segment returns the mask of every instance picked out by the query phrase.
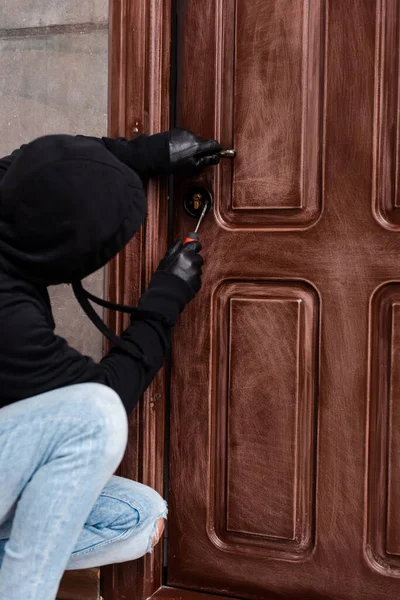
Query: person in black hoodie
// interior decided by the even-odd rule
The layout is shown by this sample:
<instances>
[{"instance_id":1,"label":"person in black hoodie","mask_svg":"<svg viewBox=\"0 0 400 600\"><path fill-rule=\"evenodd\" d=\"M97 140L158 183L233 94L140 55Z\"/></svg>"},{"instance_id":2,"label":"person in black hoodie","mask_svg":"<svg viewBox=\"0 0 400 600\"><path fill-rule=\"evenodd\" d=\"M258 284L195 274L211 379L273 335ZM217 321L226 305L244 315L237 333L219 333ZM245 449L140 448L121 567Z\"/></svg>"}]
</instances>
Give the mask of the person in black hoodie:
<instances>
[{"instance_id":1,"label":"person in black hoodie","mask_svg":"<svg viewBox=\"0 0 400 600\"><path fill-rule=\"evenodd\" d=\"M0 161L0 600L54 600L64 569L86 568L135 559L150 551L161 535L167 508L163 499L150 487L112 475L124 455L127 436L127 416L133 409L163 363L170 345L172 329L180 313L201 287L202 260L200 243L176 244L165 255L136 308L111 306L131 313L131 323L120 338L110 331L94 310L89 300L111 307L84 290L80 280L109 262L136 233L146 214L144 183L149 177L218 164L220 144L180 129L151 136L142 135L132 140L60 135L38 138ZM115 345L99 364L70 347L64 339L56 335L47 286L70 282L84 311Z\"/></svg>"}]
</instances>

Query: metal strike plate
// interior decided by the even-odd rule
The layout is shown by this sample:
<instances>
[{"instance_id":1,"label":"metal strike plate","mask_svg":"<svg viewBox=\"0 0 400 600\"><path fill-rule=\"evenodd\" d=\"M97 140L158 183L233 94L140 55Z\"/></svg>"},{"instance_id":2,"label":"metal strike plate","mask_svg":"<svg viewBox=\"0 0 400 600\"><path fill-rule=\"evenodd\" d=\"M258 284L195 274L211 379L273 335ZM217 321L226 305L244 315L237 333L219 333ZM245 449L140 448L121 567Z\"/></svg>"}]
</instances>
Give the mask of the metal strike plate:
<instances>
[{"instance_id":1,"label":"metal strike plate","mask_svg":"<svg viewBox=\"0 0 400 600\"><path fill-rule=\"evenodd\" d=\"M209 212L212 206L213 201L211 192L203 187L197 186L189 189L184 195L183 204L185 212L190 216L198 219L200 216L204 207L205 202L208 202L207 212Z\"/></svg>"}]
</instances>

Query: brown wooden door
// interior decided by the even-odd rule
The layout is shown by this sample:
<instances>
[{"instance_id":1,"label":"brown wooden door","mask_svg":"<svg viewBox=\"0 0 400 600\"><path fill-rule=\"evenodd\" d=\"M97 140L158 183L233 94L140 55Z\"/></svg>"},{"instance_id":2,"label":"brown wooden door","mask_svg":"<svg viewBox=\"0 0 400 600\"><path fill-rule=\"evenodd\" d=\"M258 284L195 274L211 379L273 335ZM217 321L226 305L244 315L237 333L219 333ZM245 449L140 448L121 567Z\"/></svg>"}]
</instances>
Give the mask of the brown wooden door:
<instances>
[{"instance_id":1,"label":"brown wooden door","mask_svg":"<svg viewBox=\"0 0 400 600\"><path fill-rule=\"evenodd\" d=\"M205 259L204 289L182 318L174 341L171 389L170 486L167 586L256 600L279 598L366 600L400 598L400 229L398 97L400 24L398 0L178 0L177 124L221 140L225 147L238 150L234 164L227 161L200 180L214 193L215 209L201 228ZM175 197L175 236L182 239L194 222L182 212L183 193L194 181L186 180L177 183Z\"/></svg>"}]
</instances>

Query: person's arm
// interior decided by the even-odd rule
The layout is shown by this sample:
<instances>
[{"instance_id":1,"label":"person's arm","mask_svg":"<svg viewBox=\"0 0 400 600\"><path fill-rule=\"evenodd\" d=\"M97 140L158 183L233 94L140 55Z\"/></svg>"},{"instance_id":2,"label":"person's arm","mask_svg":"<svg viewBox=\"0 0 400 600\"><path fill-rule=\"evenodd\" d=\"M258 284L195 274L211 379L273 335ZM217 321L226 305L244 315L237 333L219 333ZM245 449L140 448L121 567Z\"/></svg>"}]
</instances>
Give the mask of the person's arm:
<instances>
[{"instance_id":1,"label":"person's arm","mask_svg":"<svg viewBox=\"0 0 400 600\"><path fill-rule=\"evenodd\" d=\"M219 153L223 148L216 140L202 138L185 129L174 129L169 131L152 135L142 134L130 140L120 137L115 139L106 137L99 138L91 137L90 139L95 140L102 144L123 163L134 170L144 179L157 175L167 175L182 169L201 169L208 166L218 164L220 160Z\"/></svg>"},{"instance_id":2,"label":"person's arm","mask_svg":"<svg viewBox=\"0 0 400 600\"><path fill-rule=\"evenodd\" d=\"M176 319L191 295L185 283L172 275L168 275L168 287L171 291L164 303L165 282L153 282L140 301L140 306L145 309L157 304L159 311L172 321L170 326L165 323L148 321L136 321L127 327L122 336L126 343L133 346L143 358L137 358L116 347L109 352L100 363L96 363L89 356L84 356L54 332L42 304L39 300L13 290L7 300L2 299L1 310L7 320L7 327L0 338L0 376L3 399L7 402L20 400L63 387L81 383L94 382L100 383L112 388L118 393L128 413L134 409L141 396L163 364L170 346L173 326L172 319Z\"/></svg>"},{"instance_id":3,"label":"person's arm","mask_svg":"<svg viewBox=\"0 0 400 600\"><path fill-rule=\"evenodd\" d=\"M143 134L129 140L122 137L114 138L104 137L100 138L96 137L79 135L75 136L77 140L84 138L96 141L104 146L122 162L135 171L144 180L156 175L167 175L182 169L200 169L212 165L218 164L220 159L219 152L223 147L215 140L202 138L185 129L174 129L169 131L152 135ZM23 146L10 155L0 159L0 179L5 173Z\"/></svg>"},{"instance_id":4,"label":"person's arm","mask_svg":"<svg viewBox=\"0 0 400 600\"><path fill-rule=\"evenodd\" d=\"M0 383L5 402L13 402L63 387L80 383L95 382L109 386L118 393L128 413L132 411L145 390L163 364L170 346L173 327L179 315L201 286L201 268L203 261L198 253L201 248L200 244L178 244L169 250L151 280L148 288L139 301L139 309L154 312L163 317L162 321L147 319L132 322L121 336L125 343L135 351L131 353L115 346L98 364L69 345L66 340L56 335L41 298L30 284L18 283L13 287L9 285L1 296L0 310L7 324L0 338Z\"/></svg>"},{"instance_id":5,"label":"person's arm","mask_svg":"<svg viewBox=\"0 0 400 600\"><path fill-rule=\"evenodd\" d=\"M191 300L194 294L185 282L177 276L164 272L156 272L153 277L146 292L140 299L139 308L148 311L156 312L165 318L164 322L149 319L143 320L135 320L123 333L121 337L125 344L131 345L136 354L143 357L143 359L136 358L119 347L115 346L103 359L100 364L103 371L103 383L114 389L120 396L128 413L135 407L138 401L164 363L171 344L173 326L187 303Z\"/></svg>"},{"instance_id":6,"label":"person's arm","mask_svg":"<svg viewBox=\"0 0 400 600\"><path fill-rule=\"evenodd\" d=\"M132 355L119 347L114 347L101 363L105 373L106 383L119 394L128 412L133 408L164 362L171 343L172 328L184 308L194 297L201 287L201 280L203 260L200 254L201 246L198 242L183 244L179 242L169 249L152 277L147 290L139 301L139 309L163 316L163 321L149 319L134 321L124 332L121 337L125 344L132 347Z\"/></svg>"}]
</instances>

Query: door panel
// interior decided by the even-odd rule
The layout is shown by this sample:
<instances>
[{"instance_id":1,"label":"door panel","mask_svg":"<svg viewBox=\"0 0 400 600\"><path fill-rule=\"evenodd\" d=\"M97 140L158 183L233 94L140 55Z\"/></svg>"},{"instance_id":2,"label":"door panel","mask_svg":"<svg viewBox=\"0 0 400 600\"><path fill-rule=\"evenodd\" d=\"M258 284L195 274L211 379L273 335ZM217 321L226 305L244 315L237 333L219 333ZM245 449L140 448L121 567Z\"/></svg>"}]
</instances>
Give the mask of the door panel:
<instances>
[{"instance_id":1,"label":"door panel","mask_svg":"<svg viewBox=\"0 0 400 600\"><path fill-rule=\"evenodd\" d=\"M230 146L240 149L233 172L226 164L223 173L223 186L219 215L226 225L234 228L307 227L317 220L320 213L321 153L321 129L323 77L323 13L321 1L306 2L220 1L214 4L216 27L214 44L221 61L216 63L216 97L220 134ZM186 62L197 60L196 47L191 45L187 49Z\"/></svg>"},{"instance_id":2,"label":"door panel","mask_svg":"<svg viewBox=\"0 0 400 600\"><path fill-rule=\"evenodd\" d=\"M400 146L399 127L399 61L400 27L400 4L392 0L381 0L378 4L379 15L377 31L377 64L376 81L377 85L376 104L376 133L377 137L375 163L374 212L378 222L389 229L398 231L400 227L399 167L398 163Z\"/></svg>"},{"instance_id":3,"label":"door panel","mask_svg":"<svg viewBox=\"0 0 400 600\"><path fill-rule=\"evenodd\" d=\"M271 598L355 600L400 597L400 533L399 420L400 266L398 198L398 118L399 12L397 0L217 0L178 0L177 124L220 139L226 148L235 147L239 156L198 178L175 182L175 235L182 240L194 224L181 208L184 191L196 182L214 191L214 209L200 229L206 262L203 290L184 314L175 336L171 373L170 507L167 584L172 587L256 600Z\"/></svg>"},{"instance_id":4,"label":"door panel","mask_svg":"<svg viewBox=\"0 0 400 600\"><path fill-rule=\"evenodd\" d=\"M394 575L400 576L400 522L399 509L400 487L399 467L400 445L400 417L398 400L400 391L400 284L391 283L382 286L375 294L372 302L371 321L371 363L374 367L371 374L371 450L369 474L370 494L367 549L371 560L377 569L390 570Z\"/></svg>"},{"instance_id":5,"label":"door panel","mask_svg":"<svg viewBox=\"0 0 400 600\"><path fill-rule=\"evenodd\" d=\"M284 552L294 559L311 550L313 541L314 493L315 386L317 369L318 319L318 296L311 287L302 283L238 282L225 282L214 291L212 302L213 320L211 334L213 345L211 351L211 459L208 534L215 544L238 553L255 553L267 557L275 553Z\"/></svg>"}]
</instances>

